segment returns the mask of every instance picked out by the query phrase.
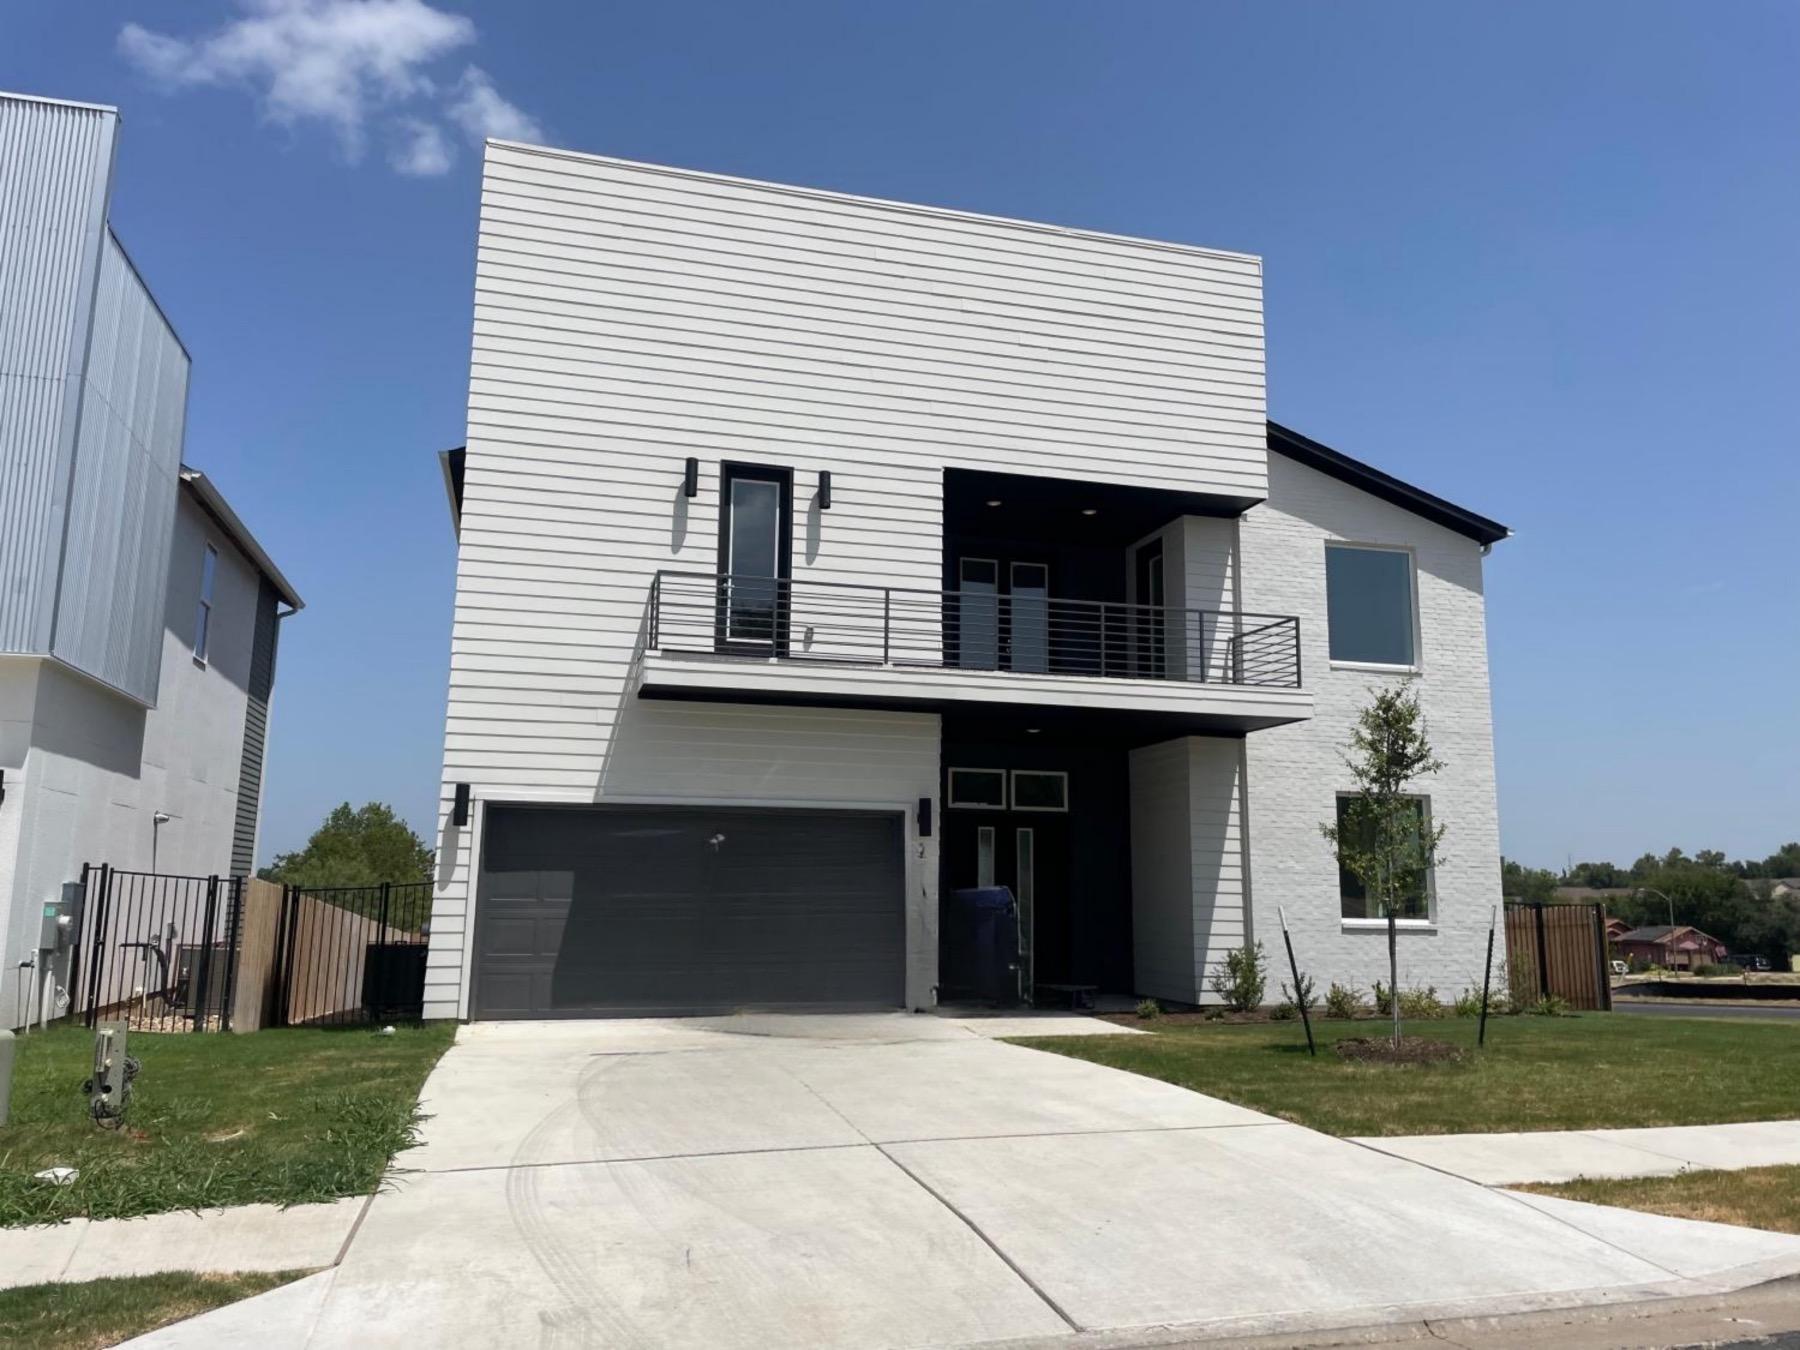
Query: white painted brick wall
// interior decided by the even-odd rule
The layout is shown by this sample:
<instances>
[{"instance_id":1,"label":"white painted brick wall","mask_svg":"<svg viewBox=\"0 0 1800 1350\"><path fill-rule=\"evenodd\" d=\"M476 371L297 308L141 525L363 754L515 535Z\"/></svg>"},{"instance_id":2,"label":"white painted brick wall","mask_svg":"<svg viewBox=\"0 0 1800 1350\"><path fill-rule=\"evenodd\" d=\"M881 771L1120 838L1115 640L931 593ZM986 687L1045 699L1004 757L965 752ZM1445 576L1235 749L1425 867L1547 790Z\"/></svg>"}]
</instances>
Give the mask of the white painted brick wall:
<instances>
[{"instance_id":1,"label":"white painted brick wall","mask_svg":"<svg viewBox=\"0 0 1800 1350\"><path fill-rule=\"evenodd\" d=\"M1448 827L1436 876L1435 922L1400 933L1401 985L1434 985L1443 999L1480 982L1491 906L1499 903L1499 848L1480 544L1275 453L1270 454L1270 498L1241 517L1240 530L1242 603L1247 610L1301 616L1304 685L1315 697L1315 716L1307 723L1255 732L1248 737L1248 817L1254 930L1272 958L1271 998L1285 969L1275 906L1285 906L1303 969L1314 976L1321 996L1332 980L1367 988L1388 972L1384 929L1349 926L1341 920L1336 866L1318 825L1334 817L1336 792L1351 785L1339 755L1369 689L1394 678L1369 671L1333 667L1328 658L1324 548L1327 540L1405 546L1415 551L1421 644L1417 684L1432 743L1447 768L1424 783L1435 821Z\"/></svg>"}]
</instances>

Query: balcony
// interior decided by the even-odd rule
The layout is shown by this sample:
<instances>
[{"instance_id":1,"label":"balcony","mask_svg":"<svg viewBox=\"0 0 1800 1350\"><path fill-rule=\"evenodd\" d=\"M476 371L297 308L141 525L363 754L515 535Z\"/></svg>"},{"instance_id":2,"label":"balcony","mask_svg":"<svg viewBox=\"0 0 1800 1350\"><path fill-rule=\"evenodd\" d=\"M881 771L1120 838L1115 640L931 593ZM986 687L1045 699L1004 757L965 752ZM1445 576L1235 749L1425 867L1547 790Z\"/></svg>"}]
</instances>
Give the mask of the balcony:
<instances>
[{"instance_id":1,"label":"balcony","mask_svg":"<svg viewBox=\"0 0 1800 1350\"><path fill-rule=\"evenodd\" d=\"M651 586L637 661L638 691L647 697L972 711L984 705L1015 710L1074 709L1137 714L1168 734L1240 733L1310 717L1311 697L1302 690L1297 618L1056 598L662 571Z\"/></svg>"}]
</instances>

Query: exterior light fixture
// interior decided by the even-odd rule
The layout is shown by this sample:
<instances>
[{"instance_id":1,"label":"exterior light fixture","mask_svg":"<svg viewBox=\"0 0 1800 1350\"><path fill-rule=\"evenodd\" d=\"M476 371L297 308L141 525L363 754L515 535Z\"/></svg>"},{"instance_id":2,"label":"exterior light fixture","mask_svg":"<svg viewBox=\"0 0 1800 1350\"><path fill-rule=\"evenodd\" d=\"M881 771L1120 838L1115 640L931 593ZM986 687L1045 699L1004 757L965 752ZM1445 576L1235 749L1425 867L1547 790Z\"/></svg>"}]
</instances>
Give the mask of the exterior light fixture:
<instances>
[{"instance_id":1,"label":"exterior light fixture","mask_svg":"<svg viewBox=\"0 0 1800 1350\"><path fill-rule=\"evenodd\" d=\"M697 457L687 457L685 465L683 495L688 498L695 498L698 494L699 461Z\"/></svg>"},{"instance_id":2,"label":"exterior light fixture","mask_svg":"<svg viewBox=\"0 0 1800 1350\"><path fill-rule=\"evenodd\" d=\"M819 473L818 501L821 510L830 510L832 505L832 476L830 471L826 470Z\"/></svg>"},{"instance_id":3,"label":"exterior light fixture","mask_svg":"<svg viewBox=\"0 0 1800 1350\"><path fill-rule=\"evenodd\" d=\"M1001 499L987 499L985 504L991 508L999 507L1003 504Z\"/></svg>"},{"instance_id":4,"label":"exterior light fixture","mask_svg":"<svg viewBox=\"0 0 1800 1350\"><path fill-rule=\"evenodd\" d=\"M1083 508L1081 514L1087 517L1092 517L1098 514L1097 508Z\"/></svg>"},{"instance_id":5,"label":"exterior light fixture","mask_svg":"<svg viewBox=\"0 0 1800 1350\"><path fill-rule=\"evenodd\" d=\"M929 796L918 798L917 811L917 823L918 833L921 838L931 837L932 831L932 800Z\"/></svg>"},{"instance_id":6,"label":"exterior light fixture","mask_svg":"<svg viewBox=\"0 0 1800 1350\"><path fill-rule=\"evenodd\" d=\"M471 793L469 783L460 782L455 785L454 793L452 822L458 829L468 825Z\"/></svg>"}]
</instances>

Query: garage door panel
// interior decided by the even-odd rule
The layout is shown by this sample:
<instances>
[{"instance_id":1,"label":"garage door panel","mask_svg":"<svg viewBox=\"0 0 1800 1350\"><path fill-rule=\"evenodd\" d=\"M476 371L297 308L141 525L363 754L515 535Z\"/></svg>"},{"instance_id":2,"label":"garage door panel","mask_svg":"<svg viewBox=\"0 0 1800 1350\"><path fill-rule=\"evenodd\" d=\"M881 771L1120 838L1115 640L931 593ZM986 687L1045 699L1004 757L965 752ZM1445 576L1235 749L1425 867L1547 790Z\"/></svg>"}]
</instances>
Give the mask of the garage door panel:
<instances>
[{"instance_id":1,"label":"garage door panel","mask_svg":"<svg viewBox=\"0 0 1800 1350\"><path fill-rule=\"evenodd\" d=\"M868 813L699 808L555 808L490 806L478 900L475 1008L476 1017L576 1015L711 1009L743 1006L898 1005L903 1001L904 945L902 832L898 816Z\"/></svg>"}]
</instances>

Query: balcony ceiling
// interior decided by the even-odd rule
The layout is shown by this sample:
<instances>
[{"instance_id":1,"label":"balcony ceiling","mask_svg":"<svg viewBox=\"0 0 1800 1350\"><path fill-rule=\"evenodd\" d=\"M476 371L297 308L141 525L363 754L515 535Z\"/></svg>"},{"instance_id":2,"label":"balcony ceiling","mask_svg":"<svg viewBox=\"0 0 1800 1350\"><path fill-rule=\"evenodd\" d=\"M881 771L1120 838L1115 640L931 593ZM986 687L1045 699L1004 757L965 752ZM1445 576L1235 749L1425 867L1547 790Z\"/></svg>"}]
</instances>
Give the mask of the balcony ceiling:
<instances>
[{"instance_id":1,"label":"balcony ceiling","mask_svg":"<svg viewBox=\"0 0 1800 1350\"><path fill-rule=\"evenodd\" d=\"M1085 481L954 469L945 471L945 529L947 534L997 535L1014 538L1053 538L1070 542L1123 547L1183 515L1235 517L1254 504L1254 500Z\"/></svg>"}]
</instances>

